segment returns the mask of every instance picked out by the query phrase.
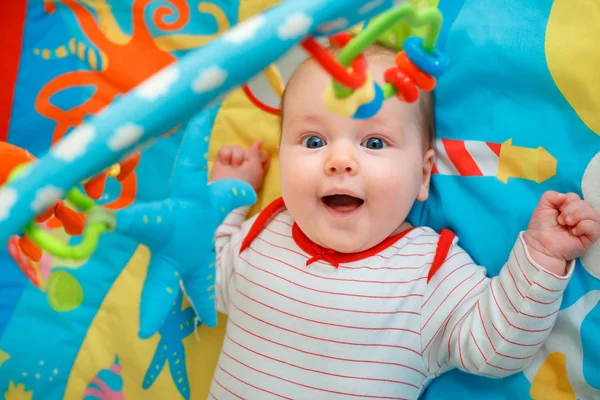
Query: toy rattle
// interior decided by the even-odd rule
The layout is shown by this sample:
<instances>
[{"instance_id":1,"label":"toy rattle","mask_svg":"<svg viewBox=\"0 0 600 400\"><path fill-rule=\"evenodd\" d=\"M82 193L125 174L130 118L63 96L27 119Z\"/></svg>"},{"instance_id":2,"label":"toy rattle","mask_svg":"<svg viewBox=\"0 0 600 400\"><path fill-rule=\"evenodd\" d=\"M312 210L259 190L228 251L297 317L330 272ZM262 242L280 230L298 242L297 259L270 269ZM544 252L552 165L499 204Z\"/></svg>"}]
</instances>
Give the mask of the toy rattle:
<instances>
[{"instance_id":1,"label":"toy rattle","mask_svg":"<svg viewBox=\"0 0 600 400\"><path fill-rule=\"evenodd\" d=\"M345 31L329 37L330 45L343 49L336 59L313 37L307 38L300 44L312 57L332 78L332 85L327 88L323 96L325 105L333 112L341 115L358 119L367 119L376 115L385 100L395 96L398 100L413 103L419 99L419 89L430 93L435 87L438 79L448 66L448 60L435 46L437 42L442 22L442 15L438 9L431 7L418 10L411 4L405 3L383 14L369 23L367 27L355 37ZM405 20L416 26L427 26L424 38L417 36L410 36L403 42L402 51L395 56L396 66L392 66L385 71L384 77L385 85L381 86L374 81L368 72L368 63L362 52L370 46L399 27L399 23ZM280 115L280 110L264 104L253 95L248 86L243 85L244 92L257 107L271 114ZM274 77L273 66L269 66L270 86L281 96L283 83L280 78Z\"/></svg>"}]
</instances>

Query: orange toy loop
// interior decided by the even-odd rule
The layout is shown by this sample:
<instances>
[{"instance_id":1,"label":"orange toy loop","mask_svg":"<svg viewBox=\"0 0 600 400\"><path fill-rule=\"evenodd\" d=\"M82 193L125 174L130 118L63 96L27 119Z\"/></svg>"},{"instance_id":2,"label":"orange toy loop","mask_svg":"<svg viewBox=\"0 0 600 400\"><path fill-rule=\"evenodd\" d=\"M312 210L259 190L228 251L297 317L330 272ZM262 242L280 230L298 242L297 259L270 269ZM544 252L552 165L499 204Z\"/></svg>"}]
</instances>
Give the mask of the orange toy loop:
<instances>
[{"instance_id":1,"label":"orange toy loop","mask_svg":"<svg viewBox=\"0 0 600 400\"><path fill-rule=\"evenodd\" d=\"M99 200L104 192L107 176L106 172L101 172L101 173L93 177L85 183L83 185L85 191L87 195L91 198L95 200Z\"/></svg>"},{"instance_id":2,"label":"orange toy loop","mask_svg":"<svg viewBox=\"0 0 600 400\"><path fill-rule=\"evenodd\" d=\"M88 180L83 186L86 193L89 197L95 200L99 200L104 192L108 175L106 171L104 171ZM120 171L116 178L119 182L123 182L134 170L137 166L140 160L140 153L138 152L129 157L118 165L120 165Z\"/></svg>"},{"instance_id":3,"label":"orange toy loop","mask_svg":"<svg viewBox=\"0 0 600 400\"><path fill-rule=\"evenodd\" d=\"M71 236L78 236L84 233L85 227L85 219L82 213L80 213L65 206L63 202L59 201L56 205L54 209L54 213L56 217L62 224L66 233Z\"/></svg>"},{"instance_id":4,"label":"orange toy loop","mask_svg":"<svg viewBox=\"0 0 600 400\"><path fill-rule=\"evenodd\" d=\"M65 206L63 200L58 200L55 204L40 214L36 216L35 220L39 223L42 223L48 220L54 215L58 221L60 221L66 233L72 236L78 236L82 234L85 228L85 219L83 215Z\"/></svg>"},{"instance_id":5,"label":"orange toy loop","mask_svg":"<svg viewBox=\"0 0 600 400\"><path fill-rule=\"evenodd\" d=\"M52 217L54 213L56 204L50 207L46 210L36 216L35 219L38 223L42 223L46 221Z\"/></svg>"},{"instance_id":6,"label":"orange toy loop","mask_svg":"<svg viewBox=\"0 0 600 400\"><path fill-rule=\"evenodd\" d=\"M333 79L349 89L357 89L363 86L366 81L366 75L367 63L366 58L362 54L352 62L351 68L351 72L348 72L345 67L338 63L336 59L312 37L308 37L302 42L302 46L308 53L312 55L313 59L318 63L331 75Z\"/></svg>"},{"instance_id":7,"label":"orange toy loop","mask_svg":"<svg viewBox=\"0 0 600 400\"><path fill-rule=\"evenodd\" d=\"M430 92L435 88L436 84L436 79L433 77L427 74L417 67L409 58L403 50L402 52L398 53L395 59L397 65L399 69L411 78L416 84L420 88L426 92Z\"/></svg>"},{"instance_id":8,"label":"orange toy loop","mask_svg":"<svg viewBox=\"0 0 600 400\"><path fill-rule=\"evenodd\" d=\"M413 103L419 99L419 91L415 83L402 71L397 67L389 67L384 74L384 81L393 85L396 90L398 99L402 100L408 103Z\"/></svg>"},{"instance_id":9,"label":"orange toy loop","mask_svg":"<svg viewBox=\"0 0 600 400\"><path fill-rule=\"evenodd\" d=\"M39 246L26 236L21 236L18 240L19 247L23 253L30 259L36 262L40 261L42 257L42 251Z\"/></svg>"},{"instance_id":10,"label":"orange toy loop","mask_svg":"<svg viewBox=\"0 0 600 400\"><path fill-rule=\"evenodd\" d=\"M116 177L117 181L122 182L133 172L139 163L141 156L142 155L138 152L128 158L124 161L120 163L120 174Z\"/></svg>"},{"instance_id":11,"label":"orange toy loop","mask_svg":"<svg viewBox=\"0 0 600 400\"><path fill-rule=\"evenodd\" d=\"M8 242L8 251L11 256L16 263L23 272L30 280L36 287L40 287L40 277L37 271L37 266L33 264L33 261L24 254L19 243L19 237L15 235L11 236Z\"/></svg>"}]
</instances>

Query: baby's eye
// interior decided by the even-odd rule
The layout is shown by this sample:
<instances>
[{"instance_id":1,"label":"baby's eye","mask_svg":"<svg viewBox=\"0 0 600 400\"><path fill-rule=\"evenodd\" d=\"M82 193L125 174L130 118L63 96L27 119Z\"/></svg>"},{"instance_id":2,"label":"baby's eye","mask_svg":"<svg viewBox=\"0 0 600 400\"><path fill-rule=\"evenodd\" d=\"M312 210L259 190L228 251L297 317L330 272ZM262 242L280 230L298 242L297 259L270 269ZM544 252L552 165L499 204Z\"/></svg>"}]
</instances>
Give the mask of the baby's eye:
<instances>
[{"instance_id":1,"label":"baby's eye","mask_svg":"<svg viewBox=\"0 0 600 400\"><path fill-rule=\"evenodd\" d=\"M361 143L361 146L365 147L369 149L373 149L376 150L381 149L387 146L387 145L383 139L375 137L373 137L368 139Z\"/></svg>"},{"instance_id":2,"label":"baby's eye","mask_svg":"<svg viewBox=\"0 0 600 400\"><path fill-rule=\"evenodd\" d=\"M322 147L326 144L322 138L315 136L310 136L303 139L302 144L306 147L310 149L313 149Z\"/></svg>"}]
</instances>

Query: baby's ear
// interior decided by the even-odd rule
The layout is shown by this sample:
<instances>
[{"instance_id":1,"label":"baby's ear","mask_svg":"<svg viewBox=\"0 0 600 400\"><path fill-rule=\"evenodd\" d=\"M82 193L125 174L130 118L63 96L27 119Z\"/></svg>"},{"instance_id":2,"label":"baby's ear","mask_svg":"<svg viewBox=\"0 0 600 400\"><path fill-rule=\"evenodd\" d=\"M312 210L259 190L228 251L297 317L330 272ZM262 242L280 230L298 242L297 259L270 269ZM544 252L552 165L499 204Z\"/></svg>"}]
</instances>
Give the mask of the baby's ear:
<instances>
[{"instance_id":1,"label":"baby's ear","mask_svg":"<svg viewBox=\"0 0 600 400\"><path fill-rule=\"evenodd\" d=\"M417 196L417 200L423 202L427 200L429 195L429 191L431 175L434 162L435 158L435 152L433 149L429 149L423 156L422 179L420 190Z\"/></svg>"}]
</instances>

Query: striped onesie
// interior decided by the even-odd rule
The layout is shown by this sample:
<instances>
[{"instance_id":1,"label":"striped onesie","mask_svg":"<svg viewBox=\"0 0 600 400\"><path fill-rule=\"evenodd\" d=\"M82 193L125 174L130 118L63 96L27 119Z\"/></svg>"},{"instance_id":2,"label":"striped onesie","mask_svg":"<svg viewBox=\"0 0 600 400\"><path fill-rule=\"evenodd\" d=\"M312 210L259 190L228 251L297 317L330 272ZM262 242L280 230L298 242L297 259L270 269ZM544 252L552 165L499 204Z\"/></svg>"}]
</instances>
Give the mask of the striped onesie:
<instances>
[{"instance_id":1,"label":"striped onesie","mask_svg":"<svg viewBox=\"0 0 600 400\"><path fill-rule=\"evenodd\" d=\"M217 264L217 308L229 317L223 346L210 391L210 399L416 399L432 379L453 368L493 377L502 377L521 370L528 364L553 327L565 288L573 270L573 264L565 277L554 276L531 260L520 234L505 266L497 277L488 279L484 268L477 265L458 245L455 236L447 230L439 234L427 227L414 228L391 237L369 250L353 254L339 254L312 243L297 226L279 198L255 218L245 220L247 209L234 210L216 232Z\"/></svg>"}]
</instances>

